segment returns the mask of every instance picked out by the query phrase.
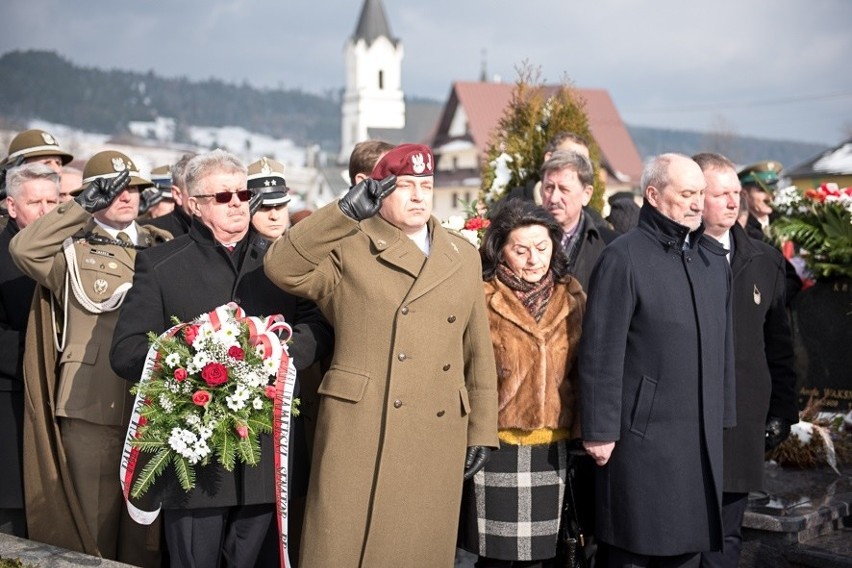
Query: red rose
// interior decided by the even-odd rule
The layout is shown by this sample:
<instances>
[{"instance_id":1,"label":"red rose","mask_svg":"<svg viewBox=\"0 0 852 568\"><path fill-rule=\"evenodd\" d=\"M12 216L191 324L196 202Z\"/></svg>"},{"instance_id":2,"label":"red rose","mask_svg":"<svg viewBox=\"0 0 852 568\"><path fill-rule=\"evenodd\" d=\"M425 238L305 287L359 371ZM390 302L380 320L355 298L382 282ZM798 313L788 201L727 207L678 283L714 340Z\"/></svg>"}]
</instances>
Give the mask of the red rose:
<instances>
[{"instance_id":1,"label":"red rose","mask_svg":"<svg viewBox=\"0 0 852 568\"><path fill-rule=\"evenodd\" d=\"M211 387L219 386L227 382L228 378L227 368L223 365L219 363L212 362L205 365L201 372L201 375L206 384Z\"/></svg>"},{"instance_id":2,"label":"red rose","mask_svg":"<svg viewBox=\"0 0 852 568\"><path fill-rule=\"evenodd\" d=\"M236 360L244 360L245 356L244 350L238 346L231 346L228 351L228 356Z\"/></svg>"},{"instance_id":3,"label":"red rose","mask_svg":"<svg viewBox=\"0 0 852 568\"><path fill-rule=\"evenodd\" d=\"M270 399L274 399L276 395L276 387L273 385L269 385L265 387L265 396Z\"/></svg>"},{"instance_id":4,"label":"red rose","mask_svg":"<svg viewBox=\"0 0 852 568\"><path fill-rule=\"evenodd\" d=\"M182 368L179 368L174 371L173 375L176 381L181 382L182 382L187 378L188 374L186 370Z\"/></svg>"},{"instance_id":5,"label":"red rose","mask_svg":"<svg viewBox=\"0 0 852 568\"><path fill-rule=\"evenodd\" d=\"M242 423L238 423L235 427L235 429L240 438L244 439L248 437L248 430L247 425Z\"/></svg>"},{"instance_id":6,"label":"red rose","mask_svg":"<svg viewBox=\"0 0 852 568\"><path fill-rule=\"evenodd\" d=\"M198 390L193 394L192 399L193 403L199 406L206 407L209 403L211 399L211 395L208 391L202 390Z\"/></svg>"},{"instance_id":7,"label":"red rose","mask_svg":"<svg viewBox=\"0 0 852 568\"><path fill-rule=\"evenodd\" d=\"M189 325L184 328L183 332L186 343L191 346L197 338L199 329L198 325Z\"/></svg>"}]
</instances>

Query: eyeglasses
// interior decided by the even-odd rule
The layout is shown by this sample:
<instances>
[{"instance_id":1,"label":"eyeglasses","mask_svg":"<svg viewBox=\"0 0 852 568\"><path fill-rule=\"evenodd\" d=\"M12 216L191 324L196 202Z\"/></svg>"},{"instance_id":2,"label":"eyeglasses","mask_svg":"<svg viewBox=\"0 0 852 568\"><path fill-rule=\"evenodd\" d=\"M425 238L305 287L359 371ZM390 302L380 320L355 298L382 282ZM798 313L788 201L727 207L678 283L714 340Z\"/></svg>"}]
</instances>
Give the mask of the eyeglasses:
<instances>
[{"instance_id":1,"label":"eyeglasses","mask_svg":"<svg viewBox=\"0 0 852 568\"><path fill-rule=\"evenodd\" d=\"M211 194L203 194L195 195L196 198L207 197L211 197L215 199L216 203L225 204L230 203L235 194L240 202L245 202L249 201L253 193L250 189L243 189L232 192L228 191L219 192Z\"/></svg>"}]
</instances>

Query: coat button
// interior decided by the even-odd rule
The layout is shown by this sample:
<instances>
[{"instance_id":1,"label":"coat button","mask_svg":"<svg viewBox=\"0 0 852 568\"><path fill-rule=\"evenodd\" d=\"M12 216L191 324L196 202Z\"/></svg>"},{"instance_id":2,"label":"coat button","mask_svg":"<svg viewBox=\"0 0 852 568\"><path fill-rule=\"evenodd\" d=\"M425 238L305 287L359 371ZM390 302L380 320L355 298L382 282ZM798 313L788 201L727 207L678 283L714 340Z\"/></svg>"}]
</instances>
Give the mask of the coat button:
<instances>
[{"instance_id":1,"label":"coat button","mask_svg":"<svg viewBox=\"0 0 852 568\"><path fill-rule=\"evenodd\" d=\"M450 370L451 366L450 364L445 364L443 367L443 371L447 371Z\"/></svg>"},{"instance_id":2,"label":"coat button","mask_svg":"<svg viewBox=\"0 0 852 568\"><path fill-rule=\"evenodd\" d=\"M405 354L404 353L400 353L398 356L398 360L400 361L404 361L407 358Z\"/></svg>"},{"instance_id":3,"label":"coat button","mask_svg":"<svg viewBox=\"0 0 852 568\"><path fill-rule=\"evenodd\" d=\"M409 308L406 306L401 309L401 313L404 315L407 315L409 312Z\"/></svg>"},{"instance_id":4,"label":"coat button","mask_svg":"<svg viewBox=\"0 0 852 568\"><path fill-rule=\"evenodd\" d=\"M692 257L687 256L689 257L686 258L687 262L691 262L692 261Z\"/></svg>"},{"instance_id":5,"label":"coat button","mask_svg":"<svg viewBox=\"0 0 852 568\"><path fill-rule=\"evenodd\" d=\"M454 323L456 320L456 316L452 315L450 315L447 319L448 322L450 323Z\"/></svg>"},{"instance_id":6,"label":"coat button","mask_svg":"<svg viewBox=\"0 0 852 568\"><path fill-rule=\"evenodd\" d=\"M394 409L395 408L399 409L402 405L403 404L401 400L398 399L393 402Z\"/></svg>"},{"instance_id":7,"label":"coat button","mask_svg":"<svg viewBox=\"0 0 852 568\"><path fill-rule=\"evenodd\" d=\"M437 412L437 417L443 417L445 415L445 411L444 410L440 410L442 411Z\"/></svg>"}]
</instances>

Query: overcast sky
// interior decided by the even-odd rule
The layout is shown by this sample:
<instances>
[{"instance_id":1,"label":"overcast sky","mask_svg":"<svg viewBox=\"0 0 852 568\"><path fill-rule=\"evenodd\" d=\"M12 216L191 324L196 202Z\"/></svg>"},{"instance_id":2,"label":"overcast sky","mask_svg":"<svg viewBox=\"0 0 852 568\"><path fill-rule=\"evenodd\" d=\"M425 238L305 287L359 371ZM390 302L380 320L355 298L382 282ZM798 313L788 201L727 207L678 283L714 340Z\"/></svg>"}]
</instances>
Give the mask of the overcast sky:
<instances>
[{"instance_id":1,"label":"overcast sky","mask_svg":"<svg viewBox=\"0 0 852 568\"><path fill-rule=\"evenodd\" d=\"M518 65L525 60L540 68L544 80L557 83L566 75L579 87L607 89L627 124L709 131L835 144L852 134L852 0L722 0L699 2L679 0L383 0L392 33L404 42L403 85L406 95L446 100L453 81L479 79L484 55L489 76L513 83ZM7 0L0 21L0 53L20 49L53 49L77 65L158 73L166 77L215 78L259 86L297 88L316 93L341 89L344 83L343 46L354 31L363 0L145 0Z\"/></svg>"}]
</instances>

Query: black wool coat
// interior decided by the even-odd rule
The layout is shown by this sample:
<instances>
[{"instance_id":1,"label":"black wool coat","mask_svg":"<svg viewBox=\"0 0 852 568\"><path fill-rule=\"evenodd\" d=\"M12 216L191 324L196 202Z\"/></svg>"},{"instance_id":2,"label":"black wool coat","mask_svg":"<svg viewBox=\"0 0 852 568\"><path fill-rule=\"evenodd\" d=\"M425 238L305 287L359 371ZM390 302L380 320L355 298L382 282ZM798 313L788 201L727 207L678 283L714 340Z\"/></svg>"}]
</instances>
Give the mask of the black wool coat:
<instances>
[{"instance_id":1,"label":"black wool coat","mask_svg":"<svg viewBox=\"0 0 852 568\"><path fill-rule=\"evenodd\" d=\"M196 217L189 234L141 252L137 255L133 287L126 297L113 338L110 360L116 373L128 380L139 381L148 349L147 332L162 333L172 326L172 315L185 322L230 301L238 303L247 315L256 316L280 313L293 328L293 339L288 349L297 369L304 369L330 352L333 345L333 331L314 303L285 292L273 284L263 272L263 259L268 243L251 230L231 253L214 239L209 229ZM256 467L238 465L231 474L216 464L197 468L197 486L190 493L184 493L170 469L158 483L165 508L204 508L275 502L272 444L269 436L262 436L262 463ZM306 446L291 436L291 493L305 493L308 457ZM292 433L300 422L296 419Z\"/></svg>"},{"instance_id":2,"label":"black wool coat","mask_svg":"<svg viewBox=\"0 0 852 568\"><path fill-rule=\"evenodd\" d=\"M721 548L722 442L723 428L733 426L735 417L733 348L730 303L730 269L719 243L703 235L703 226L690 234L687 228L669 219L646 203L641 210L639 226L612 242L602 253L591 277L579 357L582 438L592 441L616 441L609 463L596 469L596 536L606 543L643 555L675 555Z\"/></svg>"},{"instance_id":3,"label":"black wool coat","mask_svg":"<svg viewBox=\"0 0 852 568\"><path fill-rule=\"evenodd\" d=\"M762 489L763 477L765 424L769 415L795 422L798 416L792 335L786 304L785 260L779 251L765 242L749 237L744 229L737 224L731 229L733 252L731 264L732 276L732 302L734 334L736 378L737 426L724 432L724 491L745 493Z\"/></svg>"},{"instance_id":4,"label":"black wool coat","mask_svg":"<svg viewBox=\"0 0 852 568\"><path fill-rule=\"evenodd\" d=\"M139 220L139 224L153 226L169 232L176 238L189 233L192 225L192 217L185 212L180 206L176 206L174 210L170 213L156 218Z\"/></svg>"}]
</instances>

